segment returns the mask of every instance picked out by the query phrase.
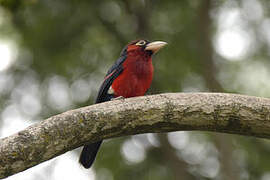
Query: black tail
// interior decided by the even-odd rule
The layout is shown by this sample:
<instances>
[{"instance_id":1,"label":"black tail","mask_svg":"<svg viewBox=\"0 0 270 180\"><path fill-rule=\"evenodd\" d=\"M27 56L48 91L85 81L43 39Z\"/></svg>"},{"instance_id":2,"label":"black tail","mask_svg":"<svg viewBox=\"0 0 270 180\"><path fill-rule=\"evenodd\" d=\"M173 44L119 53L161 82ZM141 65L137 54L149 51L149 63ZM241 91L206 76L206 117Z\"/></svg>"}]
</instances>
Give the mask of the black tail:
<instances>
[{"instance_id":1,"label":"black tail","mask_svg":"<svg viewBox=\"0 0 270 180\"><path fill-rule=\"evenodd\" d=\"M102 142L103 141L101 141L87 145L84 146L80 156L79 162L85 167L83 168L90 168L94 161L97 154L99 148Z\"/></svg>"}]
</instances>

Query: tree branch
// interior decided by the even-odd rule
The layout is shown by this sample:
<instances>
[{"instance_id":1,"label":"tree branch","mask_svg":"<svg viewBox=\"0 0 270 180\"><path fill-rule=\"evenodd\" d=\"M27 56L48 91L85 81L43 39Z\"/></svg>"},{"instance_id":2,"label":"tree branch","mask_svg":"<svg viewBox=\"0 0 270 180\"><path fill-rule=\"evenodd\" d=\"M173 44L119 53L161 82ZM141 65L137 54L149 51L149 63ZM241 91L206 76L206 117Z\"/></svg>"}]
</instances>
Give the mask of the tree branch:
<instances>
[{"instance_id":1,"label":"tree branch","mask_svg":"<svg viewBox=\"0 0 270 180\"><path fill-rule=\"evenodd\" d=\"M52 117L33 125L18 133L0 140L0 179L24 170L87 143L114 137L154 132L166 132L182 130L200 130L222 132L260 137L270 138L270 99L240 95L217 93L174 93L169 94L164 94L125 99L98 104L66 112Z\"/></svg>"}]
</instances>

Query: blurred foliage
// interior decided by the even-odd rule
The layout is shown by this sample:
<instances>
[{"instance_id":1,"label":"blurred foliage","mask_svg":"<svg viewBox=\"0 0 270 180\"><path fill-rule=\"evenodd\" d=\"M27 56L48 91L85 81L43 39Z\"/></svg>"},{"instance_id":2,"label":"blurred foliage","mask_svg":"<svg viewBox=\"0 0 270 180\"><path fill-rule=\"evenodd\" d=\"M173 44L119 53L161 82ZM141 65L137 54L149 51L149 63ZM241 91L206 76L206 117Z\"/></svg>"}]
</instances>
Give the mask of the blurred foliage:
<instances>
[{"instance_id":1,"label":"blurred foliage","mask_svg":"<svg viewBox=\"0 0 270 180\"><path fill-rule=\"evenodd\" d=\"M0 39L15 43L12 53L17 54L16 59L9 68L0 72L0 114L2 135L8 130L7 126L20 120L24 120L30 124L36 121L67 110L88 105L93 103L98 89L107 70L118 57L121 50L129 41L140 38L166 41L170 44L154 57L155 74L153 83L149 93L209 91L242 93L252 95L270 97L269 67L270 41L270 21L269 16L270 4L268 0L202 0L169 0L165 1L157 0L136 0L78 1L72 0L58 1L48 0L30 1L0 0ZM266 180L270 179L270 146L269 141L255 138L204 132L190 132L186 133L172 133L161 135L152 134L113 139L103 144L95 165L96 179L167 179L227 179L234 180L259 179ZM218 46L218 39L227 28L244 34L244 41L247 45L241 56L232 57L221 53ZM230 44L233 52L237 39L230 39ZM236 18L234 25L230 22L232 18Z\"/></svg>"}]
</instances>

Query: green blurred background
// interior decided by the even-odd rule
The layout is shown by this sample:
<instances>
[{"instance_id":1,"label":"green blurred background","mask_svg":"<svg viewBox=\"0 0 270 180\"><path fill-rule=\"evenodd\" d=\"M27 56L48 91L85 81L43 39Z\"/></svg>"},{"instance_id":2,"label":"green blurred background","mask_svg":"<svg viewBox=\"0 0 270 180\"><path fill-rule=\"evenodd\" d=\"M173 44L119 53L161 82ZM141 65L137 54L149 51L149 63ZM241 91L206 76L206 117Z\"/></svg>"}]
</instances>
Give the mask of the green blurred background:
<instances>
[{"instance_id":1,"label":"green blurred background","mask_svg":"<svg viewBox=\"0 0 270 180\"><path fill-rule=\"evenodd\" d=\"M148 0L94 0L90 1L60 0L0 0L0 137L7 136L36 122L64 111L92 104L97 94L98 89L107 70L118 57L121 50L129 41L140 38L165 41L170 44L160 51L153 61L155 68L154 80L149 94L172 92L230 92L257 96L270 97L270 4L269 0ZM270 144L268 140L227 134L204 132L177 132L165 134L147 134L108 140L103 144L94 166L91 170L86 170L78 165L79 148L24 172L7 178L11 180L57 179L134 180L140 179L145 180L205 180L209 179L224 180L270 180Z\"/></svg>"}]
</instances>

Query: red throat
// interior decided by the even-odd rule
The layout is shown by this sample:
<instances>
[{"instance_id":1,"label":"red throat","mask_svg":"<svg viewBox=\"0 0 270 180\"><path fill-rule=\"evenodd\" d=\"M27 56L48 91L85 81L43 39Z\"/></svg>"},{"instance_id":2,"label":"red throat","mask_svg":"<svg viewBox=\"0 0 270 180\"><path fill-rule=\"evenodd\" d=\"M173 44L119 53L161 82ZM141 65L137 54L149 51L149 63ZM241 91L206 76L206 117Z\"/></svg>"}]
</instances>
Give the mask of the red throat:
<instances>
[{"instance_id":1,"label":"red throat","mask_svg":"<svg viewBox=\"0 0 270 180\"><path fill-rule=\"evenodd\" d=\"M153 67L152 62L151 55L145 52L141 51L129 51L128 54L127 58L123 64L124 69L122 73L115 79L112 85L112 87L114 91L116 97L118 96L122 96L126 98L131 97L144 95L149 88L151 84L153 76Z\"/></svg>"}]
</instances>

